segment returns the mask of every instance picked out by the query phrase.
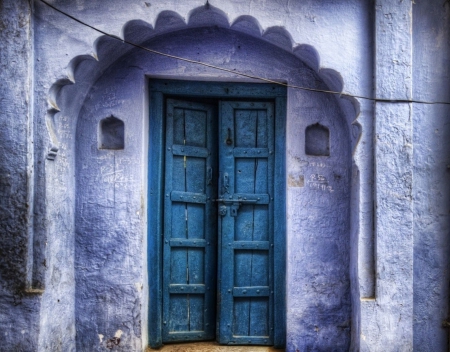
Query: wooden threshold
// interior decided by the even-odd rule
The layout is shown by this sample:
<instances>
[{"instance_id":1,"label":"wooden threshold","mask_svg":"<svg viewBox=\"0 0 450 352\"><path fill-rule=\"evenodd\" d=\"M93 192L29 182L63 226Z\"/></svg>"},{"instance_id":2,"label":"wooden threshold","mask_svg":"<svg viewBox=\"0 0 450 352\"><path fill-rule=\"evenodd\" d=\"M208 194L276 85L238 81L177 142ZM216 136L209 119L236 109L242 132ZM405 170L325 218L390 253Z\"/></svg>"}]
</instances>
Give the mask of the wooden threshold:
<instances>
[{"instance_id":1,"label":"wooden threshold","mask_svg":"<svg viewBox=\"0 0 450 352\"><path fill-rule=\"evenodd\" d=\"M285 349L276 349L272 347L262 346L230 346L220 345L215 342L196 342L198 343L193 343L171 344L165 345L159 349L153 349L149 348L145 351L147 352L157 351L162 352L283 352Z\"/></svg>"}]
</instances>

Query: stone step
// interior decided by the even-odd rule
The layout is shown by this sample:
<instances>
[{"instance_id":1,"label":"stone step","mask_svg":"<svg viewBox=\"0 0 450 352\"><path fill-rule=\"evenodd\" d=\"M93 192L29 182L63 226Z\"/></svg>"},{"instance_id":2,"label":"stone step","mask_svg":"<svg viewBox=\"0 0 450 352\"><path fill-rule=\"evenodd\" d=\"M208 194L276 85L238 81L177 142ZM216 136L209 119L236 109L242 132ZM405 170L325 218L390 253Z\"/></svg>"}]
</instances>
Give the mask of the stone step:
<instances>
[{"instance_id":1,"label":"stone step","mask_svg":"<svg viewBox=\"0 0 450 352\"><path fill-rule=\"evenodd\" d=\"M159 349L154 349L148 348L146 352L158 351L159 352L281 352L285 349L276 349L272 347L262 346L228 346L220 345L215 342L199 342L197 343L193 343L173 344L165 345Z\"/></svg>"}]
</instances>

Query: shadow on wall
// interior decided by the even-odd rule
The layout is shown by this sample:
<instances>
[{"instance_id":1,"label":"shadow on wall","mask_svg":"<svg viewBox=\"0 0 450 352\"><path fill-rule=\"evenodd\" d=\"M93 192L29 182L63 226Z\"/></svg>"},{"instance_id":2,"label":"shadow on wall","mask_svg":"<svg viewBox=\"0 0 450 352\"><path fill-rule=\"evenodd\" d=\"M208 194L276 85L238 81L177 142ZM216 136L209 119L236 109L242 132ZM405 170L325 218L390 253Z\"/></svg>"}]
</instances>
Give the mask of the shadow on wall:
<instances>
[{"instance_id":1,"label":"shadow on wall","mask_svg":"<svg viewBox=\"0 0 450 352\"><path fill-rule=\"evenodd\" d=\"M111 38L102 36L95 43L97 61L85 56L74 58L69 65L71 82L59 81L50 91L52 107L79 118L65 126L56 112L54 125L68 128L76 138L76 237L75 244L77 348L81 350L99 350L105 346L106 339L99 340L99 335L112 336L121 329L120 348L126 351L141 343L145 331L148 302L142 287L145 283L146 257L146 170L152 173L152 166L146 164L148 117L147 106L149 99L145 90L146 76L196 80L239 81L242 77L207 67L163 57L131 47ZM348 351L350 341L351 310L349 257L351 153L360 136L360 126L355 120L359 110L355 100L320 93L292 90L287 108L288 144L287 170L304 181L288 187L288 254L287 293L290 304L287 314L287 345L292 349L337 348ZM193 10L187 25L178 14L167 11L161 13L154 28L141 20L131 21L123 27L124 38L155 50L206 62L212 62L220 66L313 89L342 90L342 78L335 71L319 68L318 55L311 46L302 45L292 48L291 36L281 27L271 27L262 34L258 21L248 16L239 17L231 26L222 12L210 6ZM91 87L88 91L78 88Z\"/></svg>"}]
</instances>

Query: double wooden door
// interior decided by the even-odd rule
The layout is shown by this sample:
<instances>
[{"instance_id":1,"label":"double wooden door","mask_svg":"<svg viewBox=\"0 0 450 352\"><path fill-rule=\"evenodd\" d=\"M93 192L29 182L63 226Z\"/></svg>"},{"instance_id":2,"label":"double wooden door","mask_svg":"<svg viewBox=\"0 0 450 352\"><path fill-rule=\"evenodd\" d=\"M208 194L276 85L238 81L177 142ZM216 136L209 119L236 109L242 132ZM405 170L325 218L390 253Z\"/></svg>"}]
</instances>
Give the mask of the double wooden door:
<instances>
[{"instance_id":1,"label":"double wooden door","mask_svg":"<svg viewBox=\"0 0 450 352\"><path fill-rule=\"evenodd\" d=\"M188 99L165 99L165 144L163 233L162 324L162 342L214 340L224 344L245 344L274 345L274 177L274 142L275 118L274 103L270 101L256 101L218 100L214 104L195 102Z\"/></svg>"}]
</instances>

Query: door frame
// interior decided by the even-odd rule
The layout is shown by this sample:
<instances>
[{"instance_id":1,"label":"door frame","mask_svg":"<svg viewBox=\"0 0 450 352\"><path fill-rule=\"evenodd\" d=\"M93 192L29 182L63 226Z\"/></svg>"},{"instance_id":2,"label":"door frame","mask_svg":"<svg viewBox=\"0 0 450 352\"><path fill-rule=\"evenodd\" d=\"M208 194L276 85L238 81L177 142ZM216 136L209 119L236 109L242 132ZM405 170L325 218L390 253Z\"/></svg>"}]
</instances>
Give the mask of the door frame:
<instances>
[{"instance_id":1,"label":"door frame","mask_svg":"<svg viewBox=\"0 0 450 352\"><path fill-rule=\"evenodd\" d=\"M149 302L148 329L150 346L156 348L162 345L162 311L163 235L164 191L165 129L164 108L166 96L229 99L259 99L272 100L275 105L275 153L274 176L274 193L276 197L274 209L274 272L282 274L274 276L274 334L274 347L281 347L285 346L286 324L285 274L286 270L286 143L286 110L287 88L281 85L261 83L237 82L209 82L153 79L149 78L149 134L148 157L148 276Z\"/></svg>"}]
</instances>

